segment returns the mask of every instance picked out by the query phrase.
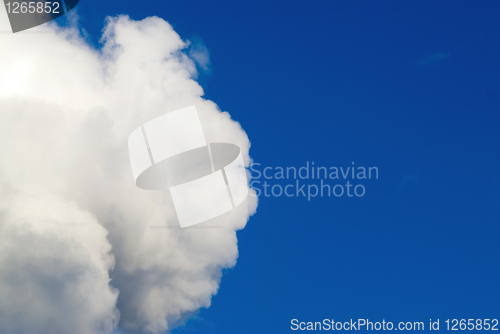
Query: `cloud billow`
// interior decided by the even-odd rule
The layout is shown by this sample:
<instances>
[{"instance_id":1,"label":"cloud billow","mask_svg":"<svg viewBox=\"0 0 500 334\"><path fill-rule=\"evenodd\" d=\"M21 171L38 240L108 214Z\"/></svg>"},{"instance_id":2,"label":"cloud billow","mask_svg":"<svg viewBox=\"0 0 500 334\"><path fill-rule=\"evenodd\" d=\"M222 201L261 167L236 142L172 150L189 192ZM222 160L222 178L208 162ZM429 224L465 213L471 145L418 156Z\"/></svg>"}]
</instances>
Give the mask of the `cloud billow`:
<instances>
[{"instance_id":1,"label":"cloud billow","mask_svg":"<svg viewBox=\"0 0 500 334\"><path fill-rule=\"evenodd\" d=\"M134 21L125 16L108 18L103 34L101 50L94 49L79 35L79 27L62 28L53 24L39 28L49 32L41 34L0 35L0 332L31 333L108 333L114 330L160 332L172 330L200 308L210 306L211 298L218 290L223 268L234 267L238 254L236 230L242 229L257 206L256 196L249 196L244 205L206 224L225 227L190 229L161 228L178 224L169 194L161 191L145 191L135 186L128 157L127 137L136 127L167 112L196 104L207 142L233 143L240 147L246 164L250 163L248 137L239 124L213 102L202 98L203 90L196 81L196 64L186 53L187 42L183 41L167 22L157 17Z\"/></svg>"}]
</instances>

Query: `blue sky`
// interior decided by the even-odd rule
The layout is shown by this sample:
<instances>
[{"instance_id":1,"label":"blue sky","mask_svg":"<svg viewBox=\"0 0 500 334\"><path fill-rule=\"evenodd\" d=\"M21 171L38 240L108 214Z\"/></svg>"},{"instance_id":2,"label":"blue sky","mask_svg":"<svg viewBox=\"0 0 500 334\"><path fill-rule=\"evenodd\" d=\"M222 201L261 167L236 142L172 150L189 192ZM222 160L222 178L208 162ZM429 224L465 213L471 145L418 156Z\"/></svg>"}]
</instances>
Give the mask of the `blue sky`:
<instances>
[{"instance_id":1,"label":"blue sky","mask_svg":"<svg viewBox=\"0 0 500 334\"><path fill-rule=\"evenodd\" d=\"M242 124L252 143L251 157L263 167L302 167L308 161L320 166L377 166L380 179L363 181L367 191L364 197L317 197L309 201L302 197L260 197L258 210L245 229L238 233L240 255L236 267L224 272L219 292L212 300L212 305L173 333L289 333L291 320L320 321L325 318L344 320L366 318L375 321L424 321L457 318L498 318L500 314L500 81L500 3L493 1L468 2L464 1L366 1L248 2L226 1L108 1L82 0L78 6L81 23L97 46L106 15L127 14L138 20L154 14L168 21L183 38L202 40L210 52L210 72L201 70L199 79L208 97Z\"/></svg>"}]
</instances>

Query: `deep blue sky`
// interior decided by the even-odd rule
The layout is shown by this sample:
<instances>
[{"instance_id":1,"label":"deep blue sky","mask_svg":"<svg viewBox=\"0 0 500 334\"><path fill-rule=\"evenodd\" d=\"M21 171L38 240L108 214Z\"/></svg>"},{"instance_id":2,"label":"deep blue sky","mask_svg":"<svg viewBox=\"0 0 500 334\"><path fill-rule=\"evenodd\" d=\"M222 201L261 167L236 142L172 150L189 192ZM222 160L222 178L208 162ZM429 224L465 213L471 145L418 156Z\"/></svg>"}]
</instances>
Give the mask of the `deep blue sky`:
<instances>
[{"instance_id":1,"label":"deep blue sky","mask_svg":"<svg viewBox=\"0 0 500 334\"><path fill-rule=\"evenodd\" d=\"M212 73L199 76L207 96L243 125L252 143L251 156L263 166L303 166L308 160L324 166L378 166L380 179L363 182L367 194L361 198L286 198L260 197L258 211L244 230L238 232L240 256L236 268L225 271L219 293L213 299L211 308L203 310L175 334L200 333L291 333L290 320L319 321L325 318L340 320L367 318L373 321L425 321L452 318L500 318L500 1L258 1L82 0L77 8L84 27L97 42L106 15L127 14L138 20L154 14L167 20L183 38L201 37L210 52Z\"/></svg>"}]
</instances>

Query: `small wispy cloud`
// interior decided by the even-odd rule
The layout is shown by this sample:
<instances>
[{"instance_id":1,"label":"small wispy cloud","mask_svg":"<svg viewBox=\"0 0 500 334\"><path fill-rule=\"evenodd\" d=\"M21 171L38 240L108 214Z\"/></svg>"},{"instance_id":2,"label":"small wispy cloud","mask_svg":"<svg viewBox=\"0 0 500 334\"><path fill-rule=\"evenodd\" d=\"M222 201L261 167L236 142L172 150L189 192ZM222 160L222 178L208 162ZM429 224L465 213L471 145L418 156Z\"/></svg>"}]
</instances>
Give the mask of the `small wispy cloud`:
<instances>
[{"instance_id":1,"label":"small wispy cloud","mask_svg":"<svg viewBox=\"0 0 500 334\"><path fill-rule=\"evenodd\" d=\"M439 61L449 58L451 55L451 53L439 52L434 52L436 53L429 54L422 58L417 62L419 64L418 65L422 66L426 65Z\"/></svg>"},{"instance_id":2,"label":"small wispy cloud","mask_svg":"<svg viewBox=\"0 0 500 334\"><path fill-rule=\"evenodd\" d=\"M399 188L402 189L409 188L413 188L419 185L419 178L416 174L412 174L410 175L406 175L404 176L399 184Z\"/></svg>"},{"instance_id":3,"label":"small wispy cloud","mask_svg":"<svg viewBox=\"0 0 500 334\"><path fill-rule=\"evenodd\" d=\"M202 39L198 36L194 36L191 40L188 52L189 57L193 59L202 70L206 72L210 72L210 55L208 50L205 44Z\"/></svg>"}]
</instances>

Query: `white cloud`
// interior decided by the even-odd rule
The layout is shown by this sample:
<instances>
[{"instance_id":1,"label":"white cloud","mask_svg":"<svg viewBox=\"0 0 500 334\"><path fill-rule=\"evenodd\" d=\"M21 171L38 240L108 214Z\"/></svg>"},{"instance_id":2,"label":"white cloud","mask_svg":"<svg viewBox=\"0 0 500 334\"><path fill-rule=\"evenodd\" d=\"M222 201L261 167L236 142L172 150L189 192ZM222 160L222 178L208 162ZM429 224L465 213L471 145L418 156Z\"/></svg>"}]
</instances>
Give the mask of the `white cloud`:
<instances>
[{"instance_id":1,"label":"white cloud","mask_svg":"<svg viewBox=\"0 0 500 334\"><path fill-rule=\"evenodd\" d=\"M27 191L2 184L0 196L0 322L2 332L10 332L39 333L43 332L62 333L74 332L74 328L78 328L77 333L93 333L112 330L118 321L119 315L115 307L118 292L109 286L108 271L112 268L114 261L110 251L111 247L106 238L107 232L90 213L84 211L75 204L40 191Z\"/></svg>"},{"instance_id":2,"label":"white cloud","mask_svg":"<svg viewBox=\"0 0 500 334\"><path fill-rule=\"evenodd\" d=\"M428 65L432 63L446 59L451 56L451 53L438 52L434 52L436 53L429 54L419 60L418 64L423 66L424 65Z\"/></svg>"},{"instance_id":3,"label":"white cloud","mask_svg":"<svg viewBox=\"0 0 500 334\"><path fill-rule=\"evenodd\" d=\"M190 45L188 53L191 58L206 72L210 72L210 55L209 51L202 39L198 36L191 37Z\"/></svg>"},{"instance_id":4,"label":"white cloud","mask_svg":"<svg viewBox=\"0 0 500 334\"><path fill-rule=\"evenodd\" d=\"M166 21L155 17L136 22L122 16L109 19L103 34L101 51L93 50L79 35L77 28L62 29L54 25L43 26L52 33L34 34L0 34L0 242L0 332L35 333L90 333L111 331L119 319L121 327L131 330L157 332L172 329L201 307L208 307L219 286L222 269L235 265L238 254L236 230L243 228L257 205L255 196L229 213L208 223L226 228L187 229L150 228L161 225L176 226L175 214L168 193L141 190L134 185L128 157L127 137L139 124L170 111L196 104L207 142L225 142L238 144L248 165L250 143L241 126L212 102L202 98L203 90L195 80L197 67L184 51L186 44Z\"/></svg>"}]
</instances>

